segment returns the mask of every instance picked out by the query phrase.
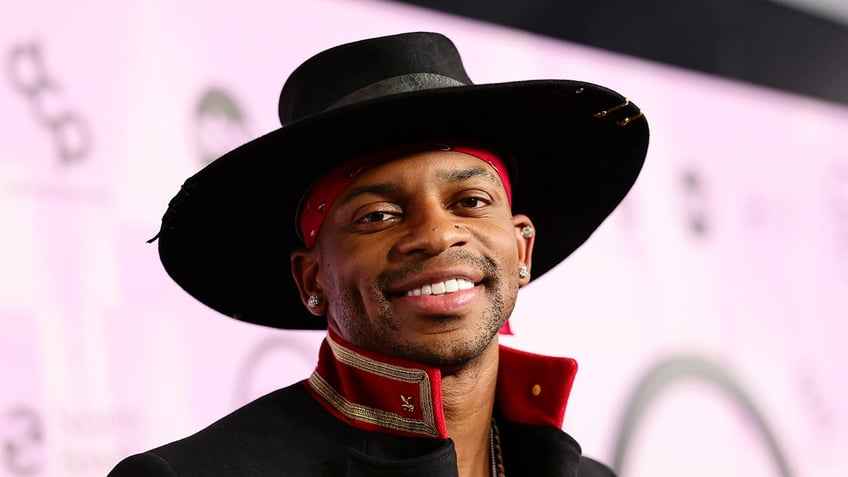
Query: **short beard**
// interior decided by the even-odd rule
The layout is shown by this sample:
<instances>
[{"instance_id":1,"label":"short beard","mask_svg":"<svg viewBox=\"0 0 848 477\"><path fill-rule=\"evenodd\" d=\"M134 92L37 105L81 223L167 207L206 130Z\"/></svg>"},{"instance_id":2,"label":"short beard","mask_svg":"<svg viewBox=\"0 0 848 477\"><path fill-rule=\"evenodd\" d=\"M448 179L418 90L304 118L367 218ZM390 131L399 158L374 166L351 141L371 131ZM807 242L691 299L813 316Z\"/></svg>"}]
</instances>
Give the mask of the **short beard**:
<instances>
[{"instance_id":1,"label":"short beard","mask_svg":"<svg viewBox=\"0 0 848 477\"><path fill-rule=\"evenodd\" d=\"M376 320L379 326L370 326L370 320L361 320L367 313L363 297L344 289L334 290L339 298L334 315L339 318L353 343L372 351L438 368L445 374L458 372L466 367L482 354L502 328L512 311L518 287L517 282L503 282L503 270L489 259L476 257L464 251L458 251L450 258L456 262L469 264L483 271L485 277L484 282L491 304L484 312L480 331L469 340L452 342L436 348L404 342L397 342L393 337L393 332L399 332L401 325L392 313L389 298L385 292L387 284L399 278L419 273L426 265L425 261L414 262L399 270L382 274L370 290L370 299L380 304L380 312ZM456 317L444 316L445 323L450 323Z\"/></svg>"}]
</instances>

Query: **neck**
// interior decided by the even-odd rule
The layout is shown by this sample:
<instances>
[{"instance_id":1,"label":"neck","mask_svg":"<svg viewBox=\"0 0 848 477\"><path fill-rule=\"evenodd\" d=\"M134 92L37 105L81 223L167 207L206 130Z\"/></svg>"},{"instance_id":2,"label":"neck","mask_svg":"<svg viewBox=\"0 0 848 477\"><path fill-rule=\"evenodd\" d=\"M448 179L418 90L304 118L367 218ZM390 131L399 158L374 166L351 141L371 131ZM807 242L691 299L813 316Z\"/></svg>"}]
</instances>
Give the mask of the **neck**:
<instances>
[{"instance_id":1,"label":"neck","mask_svg":"<svg viewBox=\"0 0 848 477\"><path fill-rule=\"evenodd\" d=\"M458 371L442 376L442 393L445 422L448 432L456 447L459 477L489 477L491 468L490 457L490 434L496 387L498 362L498 341L496 336L480 357Z\"/></svg>"}]
</instances>

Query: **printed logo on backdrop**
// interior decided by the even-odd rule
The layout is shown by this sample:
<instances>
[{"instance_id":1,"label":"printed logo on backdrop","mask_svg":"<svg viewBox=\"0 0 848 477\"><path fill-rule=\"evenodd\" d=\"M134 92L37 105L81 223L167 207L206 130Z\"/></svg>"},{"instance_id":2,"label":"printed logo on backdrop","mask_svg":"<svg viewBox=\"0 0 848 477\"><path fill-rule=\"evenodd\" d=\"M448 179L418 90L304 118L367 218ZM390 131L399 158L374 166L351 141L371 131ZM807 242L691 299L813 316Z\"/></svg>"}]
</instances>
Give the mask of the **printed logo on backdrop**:
<instances>
[{"instance_id":1,"label":"printed logo on backdrop","mask_svg":"<svg viewBox=\"0 0 848 477\"><path fill-rule=\"evenodd\" d=\"M238 369L234 386L235 405L240 406L270 392L301 380L311 375L317 361L318 349L325 332L321 331L314 334L305 331L276 335L260 341L248 349ZM319 341L308 339L314 337Z\"/></svg>"},{"instance_id":2,"label":"printed logo on backdrop","mask_svg":"<svg viewBox=\"0 0 848 477\"><path fill-rule=\"evenodd\" d=\"M246 123L246 117L238 103L231 94L220 88L210 88L201 94L194 111L194 135L200 163L205 165L251 139Z\"/></svg>"},{"instance_id":3,"label":"printed logo on backdrop","mask_svg":"<svg viewBox=\"0 0 848 477\"><path fill-rule=\"evenodd\" d=\"M40 475L45 468L46 452L44 438L44 428L42 419L38 412L25 405L19 405L5 411L0 418L0 458L0 474L18 477Z\"/></svg>"},{"instance_id":4,"label":"printed logo on backdrop","mask_svg":"<svg viewBox=\"0 0 848 477\"><path fill-rule=\"evenodd\" d=\"M710 204L710 199L707 180L702 172L693 167L689 167L680 172L681 202L684 224L687 232L697 240L707 239L712 231L712 226Z\"/></svg>"},{"instance_id":5,"label":"printed logo on backdrop","mask_svg":"<svg viewBox=\"0 0 848 477\"><path fill-rule=\"evenodd\" d=\"M618 475L627 475L625 465L629 463L630 447L640 441L638 434L639 427L643 424L648 410L669 388L682 386L694 382L706 383L720 392L722 397L729 398L744 418L744 425L753 427L757 436L764 445L777 476L782 477L790 477L794 475L787 458L771 426L743 385L726 368L707 357L682 355L665 358L647 370L639 380L631 394L625 401L625 409L614 436L615 442L612 466ZM700 432L683 424L670 430L669 439L680 440L682 432ZM713 449L702 447L705 462L710 460ZM693 409L693 417L698 412ZM642 461L645 456L639 456Z\"/></svg>"},{"instance_id":6,"label":"printed logo on backdrop","mask_svg":"<svg viewBox=\"0 0 848 477\"><path fill-rule=\"evenodd\" d=\"M14 44L7 54L7 74L12 87L30 107L32 124L43 129L54 146L57 162L63 166L69 166L84 161L90 154L92 147L92 135L90 127L84 117L66 96L59 78L60 73L51 70L41 44L35 41Z\"/></svg>"},{"instance_id":7,"label":"printed logo on backdrop","mask_svg":"<svg viewBox=\"0 0 848 477\"><path fill-rule=\"evenodd\" d=\"M60 475L73 476L103 475L122 458L130 454L141 431L141 421L132 411L119 409L115 410L83 410L77 409L61 411L52 422L47 422L39 411L26 405L17 405L5 410L0 409L0 475L18 477L44 476L48 468L61 469ZM54 439L51 444L46 438L48 427ZM54 461L48 466L48 456Z\"/></svg>"},{"instance_id":8,"label":"printed logo on backdrop","mask_svg":"<svg viewBox=\"0 0 848 477\"><path fill-rule=\"evenodd\" d=\"M63 470L62 475L74 476L103 475L122 458L132 453L132 450L138 447L134 444L143 433L143 423L134 410L119 408L112 409L78 408L61 410L55 420L50 425L63 444L56 455L58 467Z\"/></svg>"}]
</instances>

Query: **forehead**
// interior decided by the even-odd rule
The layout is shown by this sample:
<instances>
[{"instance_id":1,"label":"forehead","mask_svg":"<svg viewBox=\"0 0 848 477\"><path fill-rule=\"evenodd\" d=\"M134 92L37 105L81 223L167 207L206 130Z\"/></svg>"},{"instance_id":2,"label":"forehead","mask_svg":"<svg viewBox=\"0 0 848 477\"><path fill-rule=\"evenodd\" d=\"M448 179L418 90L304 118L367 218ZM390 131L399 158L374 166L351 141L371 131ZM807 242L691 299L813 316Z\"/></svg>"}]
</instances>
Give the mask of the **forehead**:
<instances>
[{"instance_id":1,"label":"forehead","mask_svg":"<svg viewBox=\"0 0 848 477\"><path fill-rule=\"evenodd\" d=\"M357 175L341 195L343 199L350 194L355 194L358 188L372 183L401 184L410 183L414 185L419 184L423 186L430 183L451 183L465 181L475 178L479 178L503 186L496 170L487 162L479 158L461 152L449 151L423 151L382 161L366 168Z\"/></svg>"}]
</instances>

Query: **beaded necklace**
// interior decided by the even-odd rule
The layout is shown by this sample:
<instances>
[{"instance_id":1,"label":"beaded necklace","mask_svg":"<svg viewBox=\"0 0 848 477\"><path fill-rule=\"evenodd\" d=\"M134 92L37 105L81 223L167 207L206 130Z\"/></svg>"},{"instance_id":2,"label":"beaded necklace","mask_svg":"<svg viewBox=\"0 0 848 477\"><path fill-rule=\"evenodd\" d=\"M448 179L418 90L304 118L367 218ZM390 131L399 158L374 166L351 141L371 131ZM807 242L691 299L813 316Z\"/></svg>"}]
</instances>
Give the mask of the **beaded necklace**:
<instances>
[{"instance_id":1,"label":"beaded necklace","mask_svg":"<svg viewBox=\"0 0 848 477\"><path fill-rule=\"evenodd\" d=\"M491 475L493 477L505 477L505 473L501 448L499 430L493 416L490 431L490 447Z\"/></svg>"}]
</instances>

